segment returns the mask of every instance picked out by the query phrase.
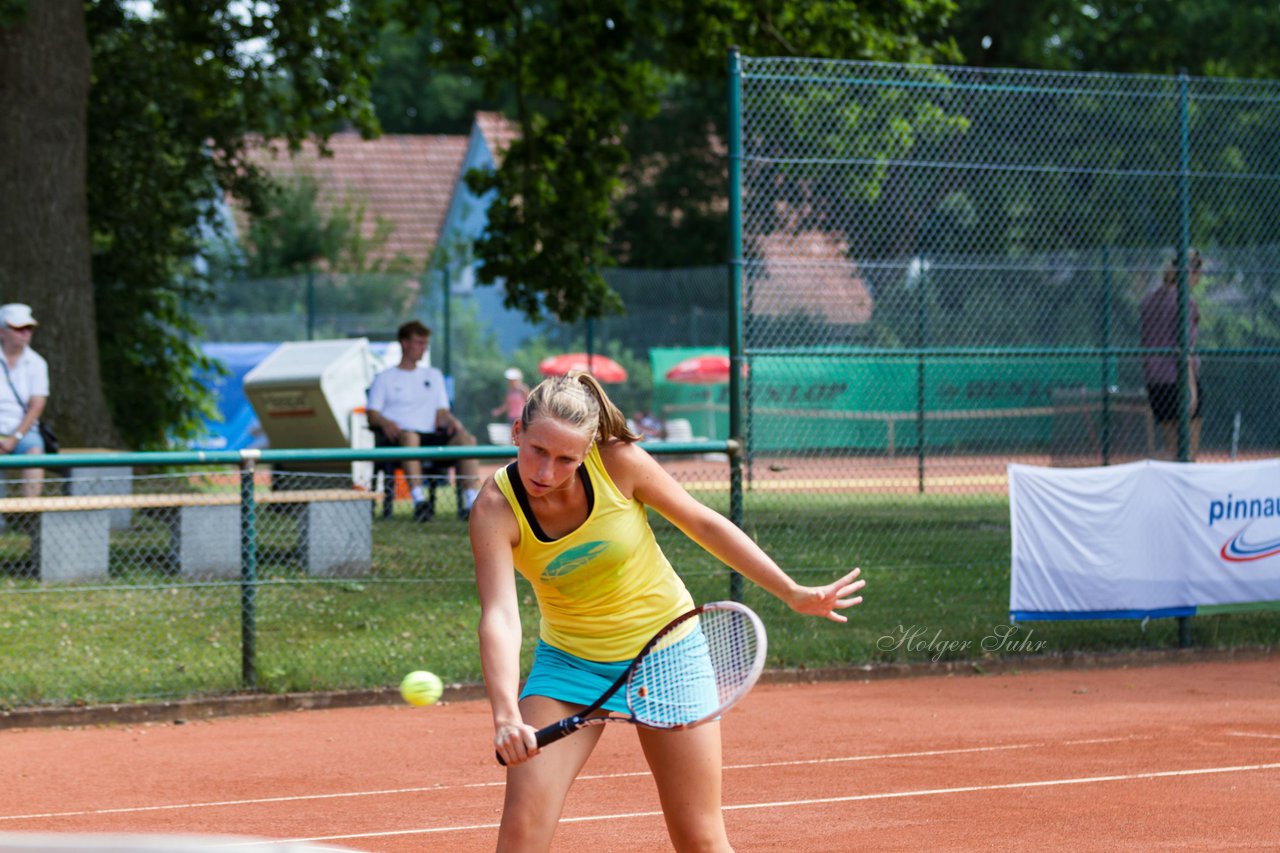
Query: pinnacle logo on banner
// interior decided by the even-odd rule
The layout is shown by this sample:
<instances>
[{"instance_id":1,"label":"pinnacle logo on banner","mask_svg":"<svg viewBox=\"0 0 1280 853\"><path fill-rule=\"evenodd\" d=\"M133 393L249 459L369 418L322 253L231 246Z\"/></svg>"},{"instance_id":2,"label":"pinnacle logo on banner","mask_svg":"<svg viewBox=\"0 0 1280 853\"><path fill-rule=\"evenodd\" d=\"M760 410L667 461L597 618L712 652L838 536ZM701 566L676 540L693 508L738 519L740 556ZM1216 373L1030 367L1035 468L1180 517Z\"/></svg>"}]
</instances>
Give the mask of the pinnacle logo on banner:
<instances>
[{"instance_id":1,"label":"pinnacle logo on banner","mask_svg":"<svg viewBox=\"0 0 1280 853\"><path fill-rule=\"evenodd\" d=\"M1058 469L1009 465L1012 554L1010 613L1015 620L1096 618L1138 618L1193 615L1201 608L1280 602L1280 460L1219 464L1186 464L1150 461L1098 468Z\"/></svg>"},{"instance_id":2,"label":"pinnacle logo on banner","mask_svg":"<svg viewBox=\"0 0 1280 853\"><path fill-rule=\"evenodd\" d=\"M1273 496L1239 495L1228 494L1224 499L1211 501L1209 507L1209 523L1211 527L1219 520L1238 529L1223 545L1220 552L1223 559L1232 562L1246 562L1260 560L1280 555L1280 499Z\"/></svg>"}]
</instances>

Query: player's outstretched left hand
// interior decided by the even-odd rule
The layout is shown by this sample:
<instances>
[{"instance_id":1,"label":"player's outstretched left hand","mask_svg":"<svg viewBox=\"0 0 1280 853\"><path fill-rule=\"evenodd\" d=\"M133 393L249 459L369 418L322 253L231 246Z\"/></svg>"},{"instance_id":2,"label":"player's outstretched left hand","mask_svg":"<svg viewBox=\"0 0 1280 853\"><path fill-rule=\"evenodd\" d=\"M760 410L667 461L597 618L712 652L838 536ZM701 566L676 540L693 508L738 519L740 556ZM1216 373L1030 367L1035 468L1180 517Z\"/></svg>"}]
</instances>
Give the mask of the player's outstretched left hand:
<instances>
[{"instance_id":1,"label":"player's outstretched left hand","mask_svg":"<svg viewBox=\"0 0 1280 853\"><path fill-rule=\"evenodd\" d=\"M794 611L808 615L819 616L838 622L848 622L848 617L838 611L863 603L863 597L855 594L865 586L865 581L859 578L861 568L856 568L831 584L817 587L800 587L790 605Z\"/></svg>"}]
</instances>

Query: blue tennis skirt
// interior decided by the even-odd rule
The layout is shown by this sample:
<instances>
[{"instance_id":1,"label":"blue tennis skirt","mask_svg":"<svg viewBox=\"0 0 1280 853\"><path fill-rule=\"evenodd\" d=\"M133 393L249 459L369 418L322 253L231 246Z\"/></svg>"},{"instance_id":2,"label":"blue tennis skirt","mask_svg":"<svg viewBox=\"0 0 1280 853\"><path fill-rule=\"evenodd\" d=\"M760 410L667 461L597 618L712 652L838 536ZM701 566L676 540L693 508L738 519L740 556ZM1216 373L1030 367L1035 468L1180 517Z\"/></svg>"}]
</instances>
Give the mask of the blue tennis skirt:
<instances>
[{"instance_id":1,"label":"blue tennis skirt","mask_svg":"<svg viewBox=\"0 0 1280 853\"><path fill-rule=\"evenodd\" d=\"M632 701L639 704L634 710L643 718L670 724L690 722L713 712L720 704L705 638L701 631L695 630L665 649L651 654L649 659L676 656L661 667L668 683L659 691L638 690ZM558 649L540 640L535 651L535 660L520 696L539 695L583 706L590 705L627 670L631 661L599 662L587 660ZM626 686L607 699L602 707L610 712L629 713ZM634 678L643 682L646 670L642 669Z\"/></svg>"},{"instance_id":2,"label":"blue tennis skirt","mask_svg":"<svg viewBox=\"0 0 1280 853\"><path fill-rule=\"evenodd\" d=\"M539 640L532 667L521 693L521 698L532 695L538 695L586 707L592 703L626 671L632 661L610 662L591 661L568 653ZM628 712L624 690L619 690L602 706L607 710L620 713Z\"/></svg>"}]
</instances>

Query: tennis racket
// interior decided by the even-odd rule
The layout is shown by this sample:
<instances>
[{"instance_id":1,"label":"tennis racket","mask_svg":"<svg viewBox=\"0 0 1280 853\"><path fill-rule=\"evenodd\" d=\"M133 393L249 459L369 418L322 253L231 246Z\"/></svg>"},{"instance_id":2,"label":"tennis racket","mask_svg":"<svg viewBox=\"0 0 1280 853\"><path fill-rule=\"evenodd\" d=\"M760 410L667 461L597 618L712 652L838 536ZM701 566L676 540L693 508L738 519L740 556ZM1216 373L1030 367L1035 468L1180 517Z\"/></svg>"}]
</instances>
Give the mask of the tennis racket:
<instances>
[{"instance_id":1,"label":"tennis racket","mask_svg":"<svg viewBox=\"0 0 1280 853\"><path fill-rule=\"evenodd\" d=\"M622 722L658 729L682 730L717 718L749 692L763 671L767 642L763 623L751 609L738 602L724 601L704 604L678 616L651 638L621 676L593 703L579 712L537 731L536 738L539 749L588 726ZM624 688L629 716L595 714L607 700ZM506 764L499 754L498 763Z\"/></svg>"}]
</instances>

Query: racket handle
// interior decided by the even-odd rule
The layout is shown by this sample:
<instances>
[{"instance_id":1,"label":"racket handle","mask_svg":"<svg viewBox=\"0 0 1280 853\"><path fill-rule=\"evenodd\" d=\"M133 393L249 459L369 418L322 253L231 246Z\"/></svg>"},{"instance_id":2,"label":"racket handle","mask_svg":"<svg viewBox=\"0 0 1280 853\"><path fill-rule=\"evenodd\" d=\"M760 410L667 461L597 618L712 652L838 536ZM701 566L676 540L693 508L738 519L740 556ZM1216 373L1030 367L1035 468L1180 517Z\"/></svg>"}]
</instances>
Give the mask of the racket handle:
<instances>
[{"instance_id":1,"label":"racket handle","mask_svg":"<svg viewBox=\"0 0 1280 853\"><path fill-rule=\"evenodd\" d=\"M561 720L537 731L535 735L537 745L540 749L565 737L580 728L584 719L578 714ZM502 766L506 766L506 763L500 754L495 750L495 755Z\"/></svg>"}]
</instances>

